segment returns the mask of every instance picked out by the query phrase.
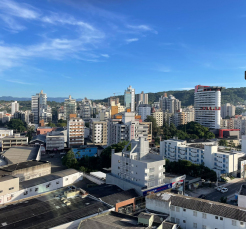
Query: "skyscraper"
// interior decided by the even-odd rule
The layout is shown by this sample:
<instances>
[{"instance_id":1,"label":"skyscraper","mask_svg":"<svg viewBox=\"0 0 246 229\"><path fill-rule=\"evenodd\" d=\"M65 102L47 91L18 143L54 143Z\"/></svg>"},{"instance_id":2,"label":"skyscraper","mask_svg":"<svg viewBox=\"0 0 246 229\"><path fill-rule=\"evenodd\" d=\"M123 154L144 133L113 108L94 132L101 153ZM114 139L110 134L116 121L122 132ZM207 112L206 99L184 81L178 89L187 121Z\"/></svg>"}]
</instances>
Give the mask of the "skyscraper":
<instances>
[{"instance_id":1,"label":"skyscraper","mask_svg":"<svg viewBox=\"0 0 246 229\"><path fill-rule=\"evenodd\" d=\"M11 105L11 113L13 116L15 112L18 111L19 111L19 104L16 100L15 102L12 102Z\"/></svg>"},{"instance_id":2,"label":"skyscraper","mask_svg":"<svg viewBox=\"0 0 246 229\"><path fill-rule=\"evenodd\" d=\"M136 94L136 104L137 108L140 104L148 104L148 94L146 94L142 91L140 94Z\"/></svg>"},{"instance_id":3,"label":"skyscraper","mask_svg":"<svg viewBox=\"0 0 246 229\"><path fill-rule=\"evenodd\" d=\"M124 97L124 106L127 108L125 109L130 108L132 113L133 112L135 111L135 89L130 86L126 89L128 90L125 90Z\"/></svg>"},{"instance_id":4,"label":"skyscraper","mask_svg":"<svg viewBox=\"0 0 246 229\"><path fill-rule=\"evenodd\" d=\"M222 104L221 111L221 116L224 120L227 116L231 117L235 115L235 106L230 104L231 103L227 103L223 105Z\"/></svg>"},{"instance_id":5,"label":"skyscraper","mask_svg":"<svg viewBox=\"0 0 246 229\"><path fill-rule=\"evenodd\" d=\"M195 88L194 100L195 116L195 121L206 127L213 129L219 129L220 127L221 111L221 91L224 87L210 86L205 86L197 85Z\"/></svg>"},{"instance_id":6,"label":"skyscraper","mask_svg":"<svg viewBox=\"0 0 246 229\"><path fill-rule=\"evenodd\" d=\"M72 114L76 114L76 101L74 98L73 100L70 94L68 99L65 99L64 104L64 115L66 119L69 119L69 115Z\"/></svg>"},{"instance_id":7,"label":"skyscraper","mask_svg":"<svg viewBox=\"0 0 246 229\"><path fill-rule=\"evenodd\" d=\"M51 117L52 117L51 113L48 111L47 102L47 94L44 94L42 89L41 92L36 94L37 95L32 96L31 107L32 112L34 115L34 123L37 124L38 124L41 119L44 119L44 122L51 121Z\"/></svg>"},{"instance_id":8,"label":"skyscraper","mask_svg":"<svg viewBox=\"0 0 246 229\"><path fill-rule=\"evenodd\" d=\"M165 94L159 99L160 104L160 108L161 108L163 112L176 113L179 109L180 111L181 105L181 101L180 101L177 99L172 95L167 96L167 93L163 93Z\"/></svg>"}]
</instances>

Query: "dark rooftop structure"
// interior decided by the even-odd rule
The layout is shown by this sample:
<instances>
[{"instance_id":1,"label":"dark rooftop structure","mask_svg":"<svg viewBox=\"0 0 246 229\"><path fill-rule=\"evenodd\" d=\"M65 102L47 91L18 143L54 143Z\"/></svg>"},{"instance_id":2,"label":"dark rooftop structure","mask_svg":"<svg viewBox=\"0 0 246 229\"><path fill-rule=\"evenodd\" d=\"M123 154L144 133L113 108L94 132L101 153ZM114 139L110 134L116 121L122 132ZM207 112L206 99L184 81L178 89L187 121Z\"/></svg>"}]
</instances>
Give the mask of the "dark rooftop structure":
<instances>
[{"instance_id":1,"label":"dark rooftop structure","mask_svg":"<svg viewBox=\"0 0 246 229\"><path fill-rule=\"evenodd\" d=\"M7 150L3 155L6 159L9 164L14 164L30 160L36 160L38 154L39 148L39 146L30 147L28 146L14 146Z\"/></svg>"},{"instance_id":2,"label":"dark rooftop structure","mask_svg":"<svg viewBox=\"0 0 246 229\"><path fill-rule=\"evenodd\" d=\"M44 143L46 142L46 136L41 134L37 135L29 142L32 143L37 142L38 141Z\"/></svg>"},{"instance_id":3,"label":"dark rooftop structure","mask_svg":"<svg viewBox=\"0 0 246 229\"><path fill-rule=\"evenodd\" d=\"M96 197L96 198L100 198L114 194L119 193L123 191L122 189L115 185L114 185L102 184L104 185L100 185L92 187L85 189L88 193Z\"/></svg>"},{"instance_id":4,"label":"dark rooftop structure","mask_svg":"<svg viewBox=\"0 0 246 229\"><path fill-rule=\"evenodd\" d=\"M60 171L47 175L43 176L29 180L21 182L20 185L20 189L23 189L31 187L47 182L60 178L66 176L79 172L77 170L73 169L67 169L65 170Z\"/></svg>"},{"instance_id":5,"label":"dark rooftop structure","mask_svg":"<svg viewBox=\"0 0 246 229\"><path fill-rule=\"evenodd\" d=\"M0 167L0 176L3 175L7 175L9 172L9 174L17 170L19 170L32 167L48 163L51 163L47 161L42 161L30 160L32 161L21 162L16 164L12 164Z\"/></svg>"},{"instance_id":6,"label":"dark rooftop structure","mask_svg":"<svg viewBox=\"0 0 246 229\"><path fill-rule=\"evenodd\" d=\"M83 198L79 197L71 198L69 200L71 205L67 206L59 199L55 198L51 198L45 199L41 197L33 199L16 204L7 206L3 208L0 208L0 228L9 229L45 229L50 228L70 222L92 215L102 211L108 210L110 208L108 206L96 200L87 197Z\"/></svg>"},{"instance_id":7,"label":"dark rooftop structure","mask_svg":"<svg viewBox=\"0 0 246 229\"><path fill-rule=\"evenodd\" d=\"M177 195L169 193L162 193L164 194L158 193L160 194L153 194L146 197L148 199L155 199L161 201L170 202L171 205L189 209L193 210L210 214L219 216L245 222L246 220L246 209L244 208L239 208L241 207L226 204L198 198L184 196L182 195Z\"/></svg>"},{"instance_id":8,"label":"dark rooftop structure","mask_svg":"<svg viewBox=\"0 0 246 229\"><path fill-rule=\"evenodd\" d=\"M242 185L240 191L239 190L239 195L246 195L246 185Z\"/></svg>"},{"instance_id":9,"label":"dark rooftop structure","mask_svg":"<svg viewBox=\"0 0 246 229\"><path fill-rule=\"evenodd\" d=\"M112 206L113 206L117 203L133 198L137 197L139 196L134 189L131 189L124 191L110 195L100 198L103 199L101 200L111 205Z\"/></svg>"}]
</instances>

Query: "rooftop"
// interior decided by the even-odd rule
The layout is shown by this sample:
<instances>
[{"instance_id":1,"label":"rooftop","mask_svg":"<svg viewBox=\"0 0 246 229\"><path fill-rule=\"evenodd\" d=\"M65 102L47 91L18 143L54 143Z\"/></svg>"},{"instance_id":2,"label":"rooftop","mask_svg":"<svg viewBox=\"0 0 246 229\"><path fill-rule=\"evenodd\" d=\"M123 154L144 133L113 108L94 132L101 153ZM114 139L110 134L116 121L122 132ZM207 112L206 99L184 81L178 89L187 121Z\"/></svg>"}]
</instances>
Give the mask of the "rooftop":
<instances>
[{"instance_id":1,"label":"rooftop","mask_svg":"<svg viewBox=\"0 0 246 229\"><path fill-rule=\"evenodd\" d=\"M109 207L98 201L87 197L83 198L80 197L70 198L71 205L67 206L58 198L54 198L54 191L48 195L28 200L17 204L9 205L4 208L0 208L0 227L3 227L5 229L27 229L25 228L34 229L45 229L50 228L80 219L94 214L98 213L98 211L104 211L110 208Z\"/></svg>"},{"instance_id":2,"label":"rooftop","mask_svg":"<svg viewBox=\"0 0 246 229\"><path fill-rule=\"evenodd\" d=\"M39 146L32 147L26 146L14 146L16 147L12 147L6 151L3 155L8 161L9 164L14 164L30 160L35 160L37 156L39 150Z\"/></svg>"},{"instance_id":3,"label":"rooftop","mask_svg":"<svg viewBox=\"0 0 246 229\"><path fill-rule=\"evenodd\" d=\"M3 138L4 140L11 139L28 139L28 137L24 136L18 136L14 135L16 136L6 136Z\"/></svg>"},{"instance_id":4,"label":"rooftop","mask_svg":"<svg viewBox=\"0 0 246 229\"><path fill-rule=\"evenodd\" d=\"M12 164L0 167L0 176L6 174L6 173L10 173L14 171L23 169L32 167L44 164L51 163L47 161L40 161L32 160L34 161L30 160L32 161L21 162L16 164Z\"/></svg>"},{"instance_id":5,"label":"rooftop","mask_svg":"<svg viewBox=\"0 0 246 229\"><path fill-rule=\"evenodd\" d=\"M230 205L212 201L210 200L206 200L198 198L184 196L182 195L177 195L169 193L159 193L157 194L153 194L146 197L148 199L155 199L159 201L171 202L171 205L189 209L193 210L210 214L219 216L245 222L246 220L246 210L245 208L241 208L237 206Z\"/></svg>"},{"instance_id":6,"label":"rooftop","mask_svg":"<svg viewBox=\"0 0 246 229\"><path fill-rule=\"evenodd\" d=\"M20 185L20 189L23 189L36 186L37 185L51 181L56 179L70 175L78 172L77 170L73 169L67 169L65 170L60 171L47 175L43 176L29 180L21 182Z\"/></svg>"},{"instance_id":7,"label":"rooftop","mask_svg":"<svg viewBox=\"0 0 246 229\"><path fill-rule=\"evenodd\" d=\"M19 179L13 176L2 176L4 177L0 177L0 182L1 182L14 179Z\"/></svg>"},{"instance_id":8,"label":"rooftop","mask_svg":"<svg viewBox=\"0 0 246 229\"><path fill-rule=\"evenodd\" d=\"M38 134L40 135L37 135L34 137L33 138L30 142L31 143L37 140L45 143L46 141L46 135Z\"/></svg>"}]
</instances>

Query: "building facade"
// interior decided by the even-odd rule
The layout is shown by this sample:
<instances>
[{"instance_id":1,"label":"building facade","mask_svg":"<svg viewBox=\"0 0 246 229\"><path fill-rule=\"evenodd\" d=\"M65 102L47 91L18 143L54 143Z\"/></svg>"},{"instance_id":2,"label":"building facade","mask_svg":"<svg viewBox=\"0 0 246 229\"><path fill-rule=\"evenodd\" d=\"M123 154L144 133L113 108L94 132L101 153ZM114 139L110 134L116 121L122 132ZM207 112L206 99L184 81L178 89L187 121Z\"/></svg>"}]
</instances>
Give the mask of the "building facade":
<instances>
[{"instance_id":1,"label":"building facade","mask_svg":"<svg viewBox=\"0 0 246 229\"><path fill-rule=\"evenodd\" d=\"M13 116L15 112L19 111L19 104L16 100L15 102L12 102L11 105L11 113Z\"/></svg>"},{"instance_id":2,"label":"building facade","mask_svg":"<svg viewBox=\"0 0 246 229\"><path fill-rule=\"evenodd\" d=\"M137 107L141 104L148 104L148 94L147 94L142 91L140 94L136 94L136 107Z\"/></svg>"},{"instance_id":3,"label":"building facade","mask_svg":"<svg viewBox=\"0 0 246 229\"><path fill-rule=\"evenodd\" d=\"M91 119L90 122L90 139L94 145L107 145L107 122L105 121L101 121L97 119Z\"/></svg>"},{"instance_id":4,"label":"building facade","mask_svg":"<svg viewBox=\"0 0 246 229\"><path fill-rule=\"evenodd\" d=\"M76 114L77 106L76 101L74 98L73 100L70 94L68 99L65 99L64 104L64 115L66 119L69 119L69 115L72 114Z\"/></svg>"},{"instance_id":5,"label":"building facade","mask_svg":"<svg viewBox=\"0 0 246 229\"><path fill-rule=\"evenodd\" d=\"M163 93L165 94L159 99L160 105L161 110L164 112L172 113L176 113L177 111L181 109L181 101L180 101L177 99L172 95L167 96L167 93Z\"/></svg>"},{"instance_id":6,"label":"building facade","mask_svg":"<svg viewBox=\"0 0 246 229\"><path fill-rule=\"evenodd\" d=\"M135 89L130 86L125 90L124 97L124 105L126 108L126 109L130 108L130 111L133 112L135 111Z\"/></svg>"},{"instance_id":7,"label":"building facade","mask_svg":"<svg viewBox=\"0 0 246 229\"><path fill-rule=\"evenodd\" d=\"M83 145L84 145L84 123L83 119L79 118L70 118L70 119L67 123L67 135L68 147L76 146Z\"/></svg>"},{"instance_id":8,"label":"building facade","mask_svg":"<svg viewBox=\"0 0 246 229\"><path fill-rule=\"evenodd\" d=\"M84 98L81 103L80 117L85 121L88 121L92 116L92 107L91 100L90 100L86 98Z\"/></svg>"},{"instance_id":9,"label":"building facade","mask_svg":"<svg viewBox=\"0 0 246 229\"><path fill-rule=\"evenodd\" d=\"M151 105L145 104L140 104L138 107L138 113L141 117L142 121L145 121L148 115L149 117L151 114Z\"/></svg>"},{"instance_id":10,"label":"building facade","mask_svg":"<svg viewBox=\"0 0 246 229\"><path fill-rule=\"evenodd\" d=\"M63 150L64 148L64 134L62 132L58 131L53 131L48 133L47 132L46 139L46 150Z\"/></svg>"},{"instance_id":11,"label":"building facade","mask_svg":"<svg viewBox=\"0 0 246 229\"><path fill-rule=\"evenodd\" d=\"M230 104L231 103L227 103L221 106L221 116L224 120L226 117L230 117L235 116L235 106Z\"/></svg>"},{"instance_id":12,"label":"building facade","mask_svg":"<svg viewBox=\"0 0 246 229\"><path fill-rule=\"evenodd\" d=\"M220 129L221 109L221 93L222 87L210 86L205 86L197 85L195 88L194 100L195 116L195 121L202 125L211 129Z\"/></svg>"}]
</instances>

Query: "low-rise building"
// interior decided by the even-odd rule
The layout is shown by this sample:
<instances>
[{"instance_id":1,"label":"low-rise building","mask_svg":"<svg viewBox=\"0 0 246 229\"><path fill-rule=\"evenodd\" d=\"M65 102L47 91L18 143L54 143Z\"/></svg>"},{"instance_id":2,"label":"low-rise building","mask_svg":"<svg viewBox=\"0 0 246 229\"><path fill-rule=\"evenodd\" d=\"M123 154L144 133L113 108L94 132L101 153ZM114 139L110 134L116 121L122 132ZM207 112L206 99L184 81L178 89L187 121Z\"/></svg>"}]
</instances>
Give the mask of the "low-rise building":
<instances>
[{"instance_id":1,"label":"low-rise building","mask_svg":"<svg viewBox=\"0 0 246 229\"><path fill-rule=\"evenodd\" d=\"M54 130L53 129L52 127L45 126L43 127L38 127L37 130L37 135L41 134L44 135L45 135L50 132Z\"/></svg>"},{"instance_id":2,"label":"low-rise building","mask_svg":"<svg viewBox=\"0 0 246 229\"><path fill-rule=\"evenodd\" d=\"M46 150L63 150L64 148L64 134L62 132L58 131L53 131L48 133L47 132L46 141Z\"/></svg>"},{"instance_id":3,"label":"low-rise building","mask_svg":"<svg viewBox=\"0 0 246 229\"><path fill-rule=\"evenodd\" d=\"M2 151L5 151L14 146L27 146L28 144L28 137L22 136L18 135L20 134L16 134L13 136L7 136L3 138L2 139Z\"/></svg>"},{"instance_id":4,"label":"low-rise building","mask_svg":"<svg viewBox=\"0 0 246 229\"><path fill-rule=\"evenodd\" d=\"M13 136L13 130L12 130L5 128L0 128L0 147L2 147L2 138L10 136Z\"/></svg>"}]
</instances>

